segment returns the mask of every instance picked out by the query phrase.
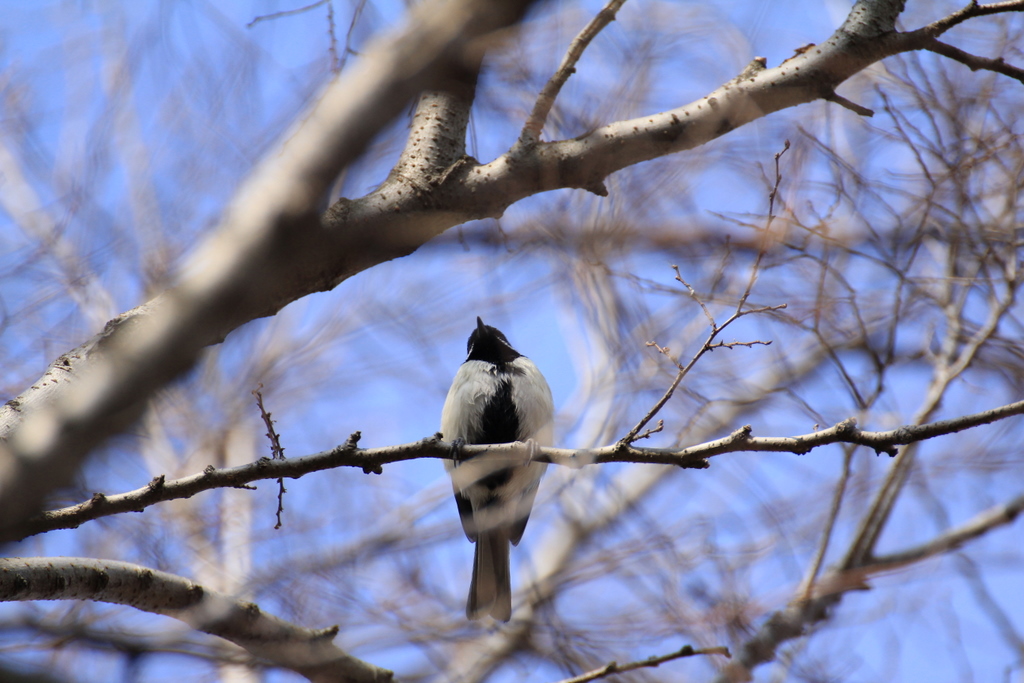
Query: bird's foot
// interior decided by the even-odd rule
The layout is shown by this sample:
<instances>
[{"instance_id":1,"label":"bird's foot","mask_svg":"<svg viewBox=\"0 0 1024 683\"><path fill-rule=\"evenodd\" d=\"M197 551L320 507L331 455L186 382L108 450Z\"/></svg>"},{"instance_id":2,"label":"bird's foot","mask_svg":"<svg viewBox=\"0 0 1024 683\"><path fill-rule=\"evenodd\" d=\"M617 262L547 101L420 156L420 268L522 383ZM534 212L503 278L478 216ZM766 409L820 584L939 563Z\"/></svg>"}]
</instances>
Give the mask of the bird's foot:
<instances>
[{"instance_id":1,"label":"bird's foot","mask_svg":"<svg viewBox=\"0 0 1024 683\"><path fill-rule=\"evenodd\" d=\"M528 464L533 461L539 452L541 446L534 439L528 439L523 443L525 444L524 455L524 464Z\"/></svg>"},{"instance_id":2,"label":"bird's foot","mask_svg":"<svg viewBox=\"0 0 1024 683\"><path fill-rule=\"evenodd\" d=\"M454 438L450 444L449 455L451 460L457 464L463 461L463 448L465 445L465 439L461 437Z\"/></svg>"}]
</instances>

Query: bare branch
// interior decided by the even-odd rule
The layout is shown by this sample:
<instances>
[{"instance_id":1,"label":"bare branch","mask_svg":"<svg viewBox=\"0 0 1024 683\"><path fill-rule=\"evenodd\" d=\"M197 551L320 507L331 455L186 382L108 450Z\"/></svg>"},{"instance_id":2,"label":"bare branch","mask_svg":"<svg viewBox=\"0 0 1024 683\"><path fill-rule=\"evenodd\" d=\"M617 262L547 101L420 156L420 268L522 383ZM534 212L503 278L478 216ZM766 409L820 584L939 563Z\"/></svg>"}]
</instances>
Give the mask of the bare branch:
<instances>
[{"instance_id":1,"label":"bare branch","mask_svg":"<svg viewBox=\"0 0 1024 683\"><path fill-rule=\"evenodd\" d=\"M662 432L664 428L664 421L659 419L655 427L646 430L642 433L637 436L635 440L636 441L642 440L648 438L652 435L656 433Z\"/></svg>"},{"instance_id":2,"label":"bare branch","mask_svg":"<svg viewBox=\"0 0 1024 683\"><path fill-rule=\"evenodd\" d=\"M787 641L805 635L807 628L828 618L829 609L838 603L846 592L867 589L866 580L870 575L894 570L939 554L952 551L992 530L1010 523L1024 510L1024 496L1019 496L1008 503L985 511L963 525L948 531L925 544L872 560L856 568L846 569L840 568L827 574L816 584L812 599L797 599L784 610L773 613L753 637L742 645L734 661L727 664L714 680L719 683L751 680L750 672L758 665L775 659L777 648Z\"/></svg>"},{"instance_id":3,"label":"bare branch","mask_svg":"<svg viewBox=\"0 0 1024 683\"><path fill-rule=\"evenodd\" d=\"M1024 69L1008 64L1001 58L987 58L974 55L937 40L925 44L924 49L957 61L969 67L972 71L985 70L1002 74L1024 83Z\"/></svg>"},{"instance_id":4,"label":"bare branch","mask_svg":"<svg viewBox=\"0 0 1024 683\"><path fill-rule=\"evenodd\" d=\"M572 41L556 72L543 87L523 128L519 138L519 145L531 144L537 141L558 95L568 78L576 71L575 67L588 45L611 21L615 20L617 13L627 0L610 0L605 6Z\"/></svg>"},{"instance_id":5,"label":"bare branch","mask_svg":"<svg viewBox=\"0 0 1024 683\"><path fill-rule=\"evenodd\" d=\"M929 419L938 408L949 385L974 362L983 344L995 334L1007 311L1015 304L1018 281L1011 279L1005 283L1003 297L993 295L988 299L989 311L986 319L967 339L963 339L963 307L967 301L962 297L955 299L951 289L956 281L955 267L958 257L955 249L950 249L946 256L950 277L945 278L944 311L948 328L941 343L941 352L935 356L931 383L912 423L919 424ZM900 452L865 515L842 563L843 568L851 569L860 565L873 555L873 549L886 524L905 483L915 459L915 449L912 445ZM977 414L931 424L966 424L982 415ZM1010 409L1019 404L1011 404L995 411ZM904 428L912 431L918 428L912 426ZM893 448L889 454L896 454Z\"/></svg>"},{"instance_id":6,"label":"bare branch","mask_svg":"<svg viewBox=\"0 0 1024 683\"><path fill-rule=\"evenodd\" d=\"M909 50L927 50L954 60L968 66L972 71L987 70L1004 75L1024 83L1024 69L1007 64L1002 58L986 58L971 54L938 40L940 36L953 27L973 18L1003 13L1024 11L1024 2L1019 0L982 5L976 2L971 2L963 8L924 27L900 35L900 40L906 42Z\"/></svg>"},{"instance_id":7,"label":"bare branch","mask_svg":"<svg viewBox=\"0 0 1024 683\"><path fill-rule=\"evenodd\" d=\"M318 0L308 5L302 7L275 12L264 15L258 15L245 26L251 28L260 22L301 14L326 4L330 6L330 0Z\"/></svg>"},{"instance_id":8,"label":"bare branch","mask_svg":"<svg viewBox=\"0 0 1024 683\"><path fill-rule=\"evenodd\" d=\"M772 344L772 341L754 340L753 341L743 342L736 341L730 342L719 342L709 345L709 350L712 350L720 348L731 349L737 347L743 347L750 348L756 345L768 346Z\"/></svg>"},{"instance_id":9,"label":"bare branch","mask_svg":"<svg viewBox=\"0 0 1024 683\"><path fill-rule=\"evenodd\" d=\"M692 299L697 302L708 321L713 331L718 328L716 321L703 301L698 295L692 286L684 280L677 265L672 265L672 268L675 273L675 279L686 287L689 294Z\"/></svg>"},{"instance_id":10,"label":"bare branch","mask_svg":"<svg viewBox=\"0 0 1024 683\"><path fill-rule=\"evenodd\" d=\"M263 397L261 392L263 384L260 384L252 393L255 397L263 421L267 429L266 435L270 441L272 456L274 460L285 460L284 449L281 445L279 436L274 428L270 413L266 411L263 402ZM283 478L278 478L278 504L276 512L276 520L275 529L280 529L282 525L281 517L283 513L283 496L286 492Z\"/></svg>"},{"instance_id":11,"label":"bare branch","mask_svg":"<svg viewBox=\"0 0 1024 683\"><path fill-rule=\"evenodd\" d=\"M836 93L830 93L824 97L825 100L839 105L861 116L868 117L874 116L874 111L856 103Z\"/></svg>"},{"instance_id":12,"label":"bare branch","mask_svg":"<svg viewBox=\"0 0 1024 683\"><path fill-rule=\"evenodd\" d=\"M94 494L93 498L77 505L43 513L20 526L21 538L57 529L74 528L87 521L128 511L138 512L155 503L191 497L203 491L228 487L240 487L258 480L299 477L313 472L342 467L357 467L368 473L382 473L382 465L420 458L449 459L451 446L436 437L408 444L369 449L356 448L357 434L344 444L329 451L286 460L261 459L254 463L232 468L216 469L210 466L204 472L168 482L161 475L141 489L115 495ZM644 448L618 443L598 449L575 450L545 447L536 449L534 460L574 468L613 462L671 465L686 468L703 469L709 467L708 458L731 452L782 452L803 455L820 446L843 443L865 446L879 452L894 453L896 447L962 431L1024 413L1024 400L972 415L920 425L909 425L881 432L862 431L852 417L829 428L793 437L753 437L749 426L739 428L727 437L680 449ZM520 451L517 444L465 445L466 458L487 452Z\"/></svg>"},{"instance_id":13,"label":"bare branch","mask_svg":"<svg viewBox=\"0 0 1024 683\"><path fill-rule=\"evenodd\" d=\"M703 353L709 350L707 341L686 366L682 366L678 361L670 356L667 349L659 346L656 342L648 342L648 346L654 346L661 353L670 359L677 367L678 371L675 377L661 397L630 431L619 442L623 447L628 446L637 440L640 432L661 410L671 398L679 384Z\"/></svg>"},{"instance_id":14,"label":"bare branch","mask_svg":"<svg viewBox=\"0 0 1024 683\"><path fill-rule=\"evenodd\" d=\"M1002 13L1024 11L1024 0L1013 0L982 5L975 0L959 10L918 30L931 37L938 37L950 29L972 18Z\"/></svg>"},{"instance_id":15,"label":"bare branch","mask_svg":"<svg viewBox=\"0 0 1024 683\"><path fill-rule=\"evenodd\" d=\"M775 180L768 197L769 201L768 212L761 238L761 242L757 257L751 268L749 278L745 289L736 306L736 317L740 314L756 282L760 269L760 265L767 250L774 217L775 203L782 180L780 165L780 159L790 148L790 142L787 138L782 149L774 155Z\"/></svg>"},{"instance_id":16,"label":"bare branch","mask_svg":"<svg viewBox=\"0 0 1024 683\"><path fill-rule=\"evenodd\" d=\"M1024 510L1024 494L1004 504L995 506L978 514L960 526L952 528L923 544L892 553L867 559L863 564L853 568L838 568L826 574L815 586L810 598L815 599L836 595L853 590L862 590L868 588L867 579L872 576L897 570L942 554L957 550L967 543L997 528L1013 523Z\"/></svg>"},{"instance_id":17,"label":"bare branch","mask_svg":"<svg viewBox=\"0 0 1024 683\"><path fill-rule=\"evenodd\" d=\"M1007 118L985 97L996 94L1003 97L1005 82L994 81L995 92L984 90L992 79L983 79L978 97L962 98L961 82L927 78L934 59L921 65L925 69L920 75L937 88L934 94L921 92L921 115L906 127L910 134L927 137L929 124L936 129L936 136L949 145L905 156L910 166L916 161L927 168L922 177L916 169L909 172L923 185L929 185L924 191L909 190L897 180L890 186L858 173L861 156L871 153L857 141L845 157L840 152L836 167L854 170L837 172L835 206L821 207L817 188L805 206L803 201L786 208L791 220L785 243L765 257L778 259L785 267L768 271L760 275L765 284L779 284L798 293L789 304L797 307L793 316L775 316L788 326L783 333L793 337L775 338L782 343L777 363L771 363L771 373L765 372L778 380L762 384L741 363L729 363L737 358L735 354L722 355L723 382L693 380L693 375L686 375L687 386L682 384L685 359L671 358L668 350L654 344L670 360L680 374L660 405L664 407L675 389L687 388L688 398L701 403L673 439L692 438L692 442L728 433L734 427L747 421L744 414L762 409L775 410L780 404L794 404L810 416L807 422L819 422L827 427L835 417L806 393L808 383L799 383L795 377L807 376L804 369L812 366L820 370L827 351L838 368L839 380L849 383L849 395L837 400L853 400L859 410L857 417L865 426L876 420L867 410L881 397L906 387L902 381L910 372L912 383L920 379L913 365L903 364L904 358L917 365L922 359L949 358L941 366L947 380L957 373L956 353L969 343L973 333L983 323L977 307L986 297L986 284L1000 281L1001 274L993 263L1008 259L1007 263L1020 264L1015 252L1019 236L1013 232L1019 210L1016 194L1004 190L1019 176L1019 154L1012 154L1014 118ZM403 157L391 177L366 198L338 201L323 220L305 223L287 211L305 212L306 196L295 200L279 217L281 225L292 227L281 231L272 247L284 262L290 251L308 251L315 254L281 279L291 283L279 286L261 305L245 298L260 298L264 293L239 288L241 303L228 301L224 308L235 318L215 320L216 330L189 339L189 344L214 342L244 318L276 311L282 302L306 293L329 288L352 274L397 255L408 253L428 236L474 217L500 214L504 208L524 196L556 187L583 187L596 192L603 189L603 178L624 165L694 146L743 124L746 108L757 109L750 117L761 116L770 110L753 106L763 101L775 106L791 106L794 101L827 100L863 115L867 111L834 92L850 63L860 68L886 54L912 49L905 35L895 31L895 20L904 5L902 0L861 0L846 25L834 36L835 41L801 48L797 57L770 71L764 62L756 60L738 77L694 104L629 122L617 122L600 128L601 132L543 145L536 141L530 149L515 149L492 164L482 165L465 156L465 131L451 128L469 109L457 102L450 112L431 112L435 102L441 109L452 102L443 102L450 93L435 90L421 99ZM536 578L522 593L522 610L517 599L517 623L510 630L480 636L479 643L487 648L475 648L476 639L449 639L443 648L427 654L439 666L452 666L455 670L462 666L449 652L461 648L465 661L499 662L497 666L522 652L522 642L537 644L539 652L548 642L544 634L558 628L567 638L564 642L576 635L573 631L582 623L576 613L550 609L558 604L562 591L581 578L586 581L591 563L602 563L601 570L629 572L628 562L641 563L648 552L652 558L678 569L672 576L681 576L683 567L691 562L690 528L674 527L637 540L638 553L621 552L626 561L599 557L589 552L596 529L607 529L630 510L643 515L647 506L643 504L655 481L676 480L674 467L706 467L712 455L751 449L785 453L803 453L823 444L844 443L845 470L833 493L826 490L813 501L825 508L831 495L832 508L819 516L828 524L820 535L805 581L796 593L800 608L810 610L796 614L791 622L775 621L776 633L758 641L759 655L772 652L779 633L803 632L824 610L813 611L808 603L815 596L825 600L817 580L828 555L856 444L889 453L908 438L933 438L907 427L889 432L862 432L852 420L837 424L819 433L791 437L754 437L749 427L735 430L731 435L690 449L634 449L635 443L661 430L668 408L652 410L630 442L600 449L577 451L550 449L537 455L574 468L599 462L671 463L672 468L619 467L609 477L590 470L577 477L559 468L551 473L557 479L547 482L544 496L559 496L561 516L545 519L552 533L545 551L557 551L538 553ZM153 442L143 439L143 456L148 469L137 485L160 471L168 474L154 478L148 487L109 498L99 493L79 506L42 515L30 523L38 525L36 533L62 525L73 526L117 511L140 510L158 501L194 495L221 486L255 488L249 484L263 478L282 483L285 476L303 476L304 472L342 466L362 467L367 472L380 472L384 464L413 457L444 457L444 445L436 441L412 444L407 452L390 449L359 450L354 439L340 448L332 460L278 462L270 459L235 469L212 470L185 479L171 480L182 472L197 472L205 465L208 447L215 450L212 462L236 465L260 455L244 455L252 447L252 432L230 431L230 440L211 439L197 446L194 452L191 441L199 441L198 434L191 434L184 442L159 432ZM112 355L118 360L121 348L134 352L132 343L118 348L101 339L63 357L49 369L45 378L0 414L0 432L8 434L7 425L19 421L23 410L26 414L48 407L64 405L50 399L51 396L69 398L68 406L88 405L87 400L108 390L106 376L95 384L100 389L90 392L74 391L75 385L92 378L78 379L83 368L87 368L97 356ZM632 346L624 348L610 343L647 327L648 323L641 316L651 315L650 321L661 321L687 302L679 297L665 308L649 309L630 305L625 289L619 291L614 284L599 293L602 300L592 310L612 314L591 329L604 336L598 345L583 347L592 354L573 354L573 362L585 363L588 358L610 359L607 368L616 367ZM1017 399L1021 350L1013 345L1022 324L1014 309L1005 312L999 333L977 355L984 388L991 397L1003 389L1014 389L1010 399L995 398L993 401ZM581 425L588 438L579 440L590 445L608 442L622 426L621 411L615 411L614 391L641 386L652 364L644 364L640 373L615 375L615 382L594 382L581 389L580 396L600 394L610 399L593 410L582 408L576 421L562 417L562 424ZM409 606L405 614L414 620L437 619L440 622L452 616L443 608L441 610L420 609L432 601L440 606L447 601L446 588L424 580L428 575L417 572L418 563L408 562L404 555L393 556L399 570L391 579L416 592L417 602L388 603L387 599L371 606L368 601L355 609L368 608L362 614ZM702 280L690 279L707 294L699 293L679 276L680 284L688 290L709 321L713 335L721 330L714 316L729 317L730 303L721 304L721 285L735 276L727 267L734 253L722 230L714 244L724 239L730 256L721 260L722 266L713 274L714 263L709 259L701 263L701 255L711 248L704 244L704 251L683 251L684 257L699 263ZM927 485L919 482L926 477L909 477L914 449L900 449L905 456L892 468L893 476L887 484L884 498L872 508L877 512L862 535L864 553L856 555L862 563L877 563L871 552L893 503L902 492L904 480L912 482L917 488L906 487L907 492L916 491ZM225 585L207 582L207 576L193 576L230 594L241 581L248 579L246 541L250 515L223 515L224 522L234 524L234 536L224 536L223 548L242 548L235 558L225 554L223 564L228 576ZM979 375L965 376L961 389L942 381L929 393L926 409L909 422L925 428L943 423L928 424L938 413L932 412L940 403L950 411L959 409ZM403 544L394 544L396 553L407 553L405 529L385 538L365 529L365 539L351 545L349 534L339 537L339 546L305 549L308 564L332 562L357 544L361 549L399 537ZM667 575L653 590L664 590L666 611L662 614L676 623L702 619L709 623L715 618L707 616L668 611L674 601L686 602L681 596L690 588ZM146 317L166 315L158 309L174 299L175 293L162 297L152 306L120 317L102 337L108 341ZM979 456L978 467L968 464L971 478L991 478L988 467L994 467L1004 441L996 441ZM959 271L934 269L932 261L946 239L958 249L957 261L965 266ZM944 234L943 215L961 210L962 217L972 216L981 228L959 230L955 238ZM965 283L960 291L932 299L918 295L931 287L925 280L947 278ZM151 426L156 432L178 420L177 410L190 413L197 406L185 400L172 406L175 414L152 411ZM90 414L73 415L81 420L62 426L58 420L40 423L59 432L66 428L71 432L57 435L66 442L79 438L76 429L89 427ZM712 336L699 352L772 343L755 339L754 341L724 341L725 335ZM118 397L121 402L109 401L116 409L129 406L123 423L130 421L132 410L149 388L137 393L134 386ZM569 657L595 665L618 656L599 654L580 657L590 643L576 640ZM130 364L154 363L153 372L161 376L144 378L143 384L159 385L172 373L159 363L129 356ZM734 621L719 621L711 628L747 628L742 620L758 609L754 603L736 601L746 612ZM959 327L940 318L945 306L954 309L958 298L972 298L971 308L951 312L962 319ZM202 542L202 550L190 545L192 556L202 562L216 555L205 550L216 548L217 533L209 529L210 542ZM592 506L578 506L586 514L578 515L572 497L585 479L595 485L584 492ZM947 137L942 118L947 112L929 104L940 104L938 99L927 98L949 94L949 112L955 118ZM643 226L642 212L634 212L631 206L608 220ZM856 204L867 194L886 185L884 191L893 191L875 207ZM787 158L787 177L790 175L790 162L808 164L808 169L818 169L814 159L807 157L801 147ZM171 505L191 523L209 505ZM877 266L895 270L905 266L905 273L890 278L882 272L882 277L860 288ZM779 155L777 155L774 189L770 195L769 222L775 217L775 201L780 187ZM288 576L290 558L280 558L264 576ZM1009 181L1003 181L999 172L990 177L977 172L991 161L1000 163ZM864 585L856 579L865 573L847 572L840 590L849 590ZM248 496L227 495L228 501L241 501L236 510L248 512L254 501ZM749 302L745 293L732 319L769 308L748 310ZM879 87L898 88L899 69L908 63L901 60L893 74ZM745 388L742 396L721 399L721 386ZM977 204L968 186L968 179L991 198ZM794 462L793 458L754 458L769 467ZM842 270L843 260L856 261L865 258L869 268ZM741 237L741 250L758 241L758 229ZM944 462L941 469L926 473L938 481L954 469ZM911 336L901 334L896 342L896 329L923 321ZM900 289L891 302L887 290L876 296L876 289L891 283ZM729 531L712 532L704 541L717 546ZM787 279L790 273L810 274L805 287ZM878 237L873 243L869 237L865 250L857 251L861 231ZM401 622L412 641L422 643L424 652L435 646L418 637ZM431 525L435 540L448 538L443 524ZM0 460L0 478L6 484L10 480L8 462ZM448 323L441 322L416 334L428 335L439 328L447 330ZM304 596L298 583L284 588L291 596ZM251 382L239 384L248 388L231 393L235 400L243 400ZM0 516L0 524L18 524L24 518ZM94 483L99 490L119 490L120 484ZM374 555L371 561L376 566L393 560L388 556ZM625 625L629 606L624 604L615 606ZM707 553L700 557L719 556L731 563L735 556L728 554ZM7 487L0 491L0 508L9 500ZM263 412L268 432L274 432L270 413ZM241 410L224 411L224 417L237 420ZM966 70L953 66L955 78L967 77ZM262 376L262 364L251 364L253 375ZM290 383L296 377L294 365L286 366ZM293 242L284 232L293 231L301 242ZM271 489L260 500L270 507ZM468 51L476 55L481 41L476 41ZM600 251L595 260L600 265L608 252ZM997 381L985 382L986 374L998 374ZM614 500L602 500L605 492L615 492ZM645 593L639 601L657 597L655 593ZM850 116L832 108L832 113L841 118ZM302 191L314 194L315 182ZM953 331L945 339L939 339L947 328ZM679 342L672 342L676 355L680 353ZM52 480L50 473L33 481ZM743 291L743 275L739 275L738 288ZM17 533L24 533L28 526L15 527ZM425 543L425 535L416 536L416 542ZM610 372L603 376L595 374L596 381L614 374ZM599 645L593 650L607 652L606 646ZM583 116L589 120L594 111L588 110ZM1003 437L993 429L993 440ZM383 358L375 355L371 363L377 363ZM317 515L328 515L326 510L316 510ZM565 630L560 629L559 619L564 619ZM315 534L316 526L303 527ZM82 540L95 537L87 531ZM652 564L641 570L654 572ZM584 670L590 666L580 666L569 670ZM178 455L187 458L178 466ZM850 535L836 530L836 537ZM150 539L139 537L140 546ZM302 384L303 392L314 385ZM661 282L659 293L668 290ZM104 480L105 473L92 472ZM223 568L211 566L213 574ZM691 325L700 326L700 316ZM710 561L705 559L692 560L695 563ZM545 238L557 244L550 234ZM1001 252L1003 243L1011 246ZM629 265L614 266L615 271ZM361 0L352 3L362 8ZM939 431L936 435L958 430ZM552 653L552 662L560 656ZM975 109L983 115L973 116ZM38 432L49 437L45 429Z\"/></svg>"},{"instance_id":18,"label":"bare branch","mask_svg":"<svg viewBox=\"0 0 1024 683\"><path fill-rule=\"evenodd\" d=\"M874 557L870 565L864 566L872 572L874 567L890 568L917 562L930 557L958 549L968 542L998 527L1012 523L1024 510L1024 494L1007 503L993 507L980 513L960 526L947 530L926 543L897 552Z\"/></svg>"},{"instance_id":19,"label":"bare branch","mask_svg":"<svg viewBox=\"0 0 1024 683\"><path fill-rule=\"evenodd\" d=\"M309 629L300 627L263 612L258 606L203 587L179 576L123 562L85 558L51 557L47 558L15 559L0 558L0 601L52 600L89 600L125 605L144 611L176 618L196 629L236 643L258 658L292 670L316 682L371 682L391 680L392 673L352 657L332 644L339 628Z\"/></svg>"},{"instance_id":20,"label":"bare branch","mask_svg":"<svg viewBox=\"0 0 1024 683\"><path fill-rule=\"evenodd\" d=\"M642 668L655 668L664 663L678 659L701 655L719 655L730 657L729 649L725 647L715 647L695 649L691 645L687 645L675 652L664 655L653 656L643 660L631 662L622 665L612 662L598 669L570 678L561 680L557 683L584 683Z\"/></svg>"},{"instance_id":21,"label":"bare branch","mask_svg":"<svg viewBox=\"0 0 1024 683\"><path fill-rule=\"evenodd\" d=\"M829 512L815 555L800 587L796 592L799 600L806 600L810 598L825 557L840 510L850 476L853 451L853 447L846 447L844 451L842 472L834 490Z\"/></svg>"}]
</instances>

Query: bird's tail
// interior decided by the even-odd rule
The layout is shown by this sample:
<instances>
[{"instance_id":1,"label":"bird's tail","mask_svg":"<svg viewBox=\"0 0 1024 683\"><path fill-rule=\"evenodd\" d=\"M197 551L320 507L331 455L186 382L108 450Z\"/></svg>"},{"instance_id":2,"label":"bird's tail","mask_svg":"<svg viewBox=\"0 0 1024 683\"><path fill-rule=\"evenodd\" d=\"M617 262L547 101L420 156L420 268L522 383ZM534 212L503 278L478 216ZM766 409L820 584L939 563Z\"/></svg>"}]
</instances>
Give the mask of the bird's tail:
<instances>
[{"instance_id":1,"label":"bird's tail","mask_svg":"<svg viewBox=\"0 0 1024 683\"><path fill-rule=\"evenodd\" d=\"M496 620L504 622L510 621L511 611L510 558L508 530L499 528L485 531L480 533L476 542L472 577L466 611L468 619L477 619L488 613Z\"/></svg>"}]
</instances>

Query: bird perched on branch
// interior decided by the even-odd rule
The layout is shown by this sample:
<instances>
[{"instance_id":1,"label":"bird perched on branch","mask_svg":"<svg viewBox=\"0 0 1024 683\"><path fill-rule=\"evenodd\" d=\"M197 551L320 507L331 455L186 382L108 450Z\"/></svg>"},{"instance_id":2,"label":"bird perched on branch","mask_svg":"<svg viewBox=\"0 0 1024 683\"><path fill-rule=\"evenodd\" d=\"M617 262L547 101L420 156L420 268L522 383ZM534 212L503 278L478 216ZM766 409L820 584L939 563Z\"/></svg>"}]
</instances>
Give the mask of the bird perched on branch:
<instances>
[{"instance_id":1,"label":"bird perched on branch","mask_svg":"<svg viewBox=\"0 0 1024 683\"><path fill-rule=\"evenodd\" d=\"M452 459L444 462L452 478L455 497L464 530L469 540L476 544L473 569L466 611L470 620L489 614L498 621L509 621L511 614L509 544L517 545L522 538L546 464L531 461L537 446L550 446L553 439L553 400L548 384L535 364L512 347L503 333L478 319L467 343L468 357L457 372L447 396L441 416L441 431L444 439L452 443ZM486 453L470 458L461 458L461 447L466 444L497 444L524 441L524 448L516 452Z\"/></svg>"}]
</instances>

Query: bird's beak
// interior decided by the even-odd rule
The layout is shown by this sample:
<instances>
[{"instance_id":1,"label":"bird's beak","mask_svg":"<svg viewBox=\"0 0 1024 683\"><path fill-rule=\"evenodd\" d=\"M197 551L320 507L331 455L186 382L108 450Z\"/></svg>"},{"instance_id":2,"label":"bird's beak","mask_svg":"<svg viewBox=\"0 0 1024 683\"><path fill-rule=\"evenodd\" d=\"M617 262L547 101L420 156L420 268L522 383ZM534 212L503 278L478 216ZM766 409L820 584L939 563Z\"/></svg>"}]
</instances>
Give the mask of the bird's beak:
<instances>
[{"instance_id":1,"label":"bird's beak","mask_svg":"<svg viewBox=\"0 0 1024 683\"><path fill-rule=\"evenodd\" d=\"M485 326L481 318L478 315L477 320L477 332L481 334L485 334Z\"/></svg>"}]
</instances>

